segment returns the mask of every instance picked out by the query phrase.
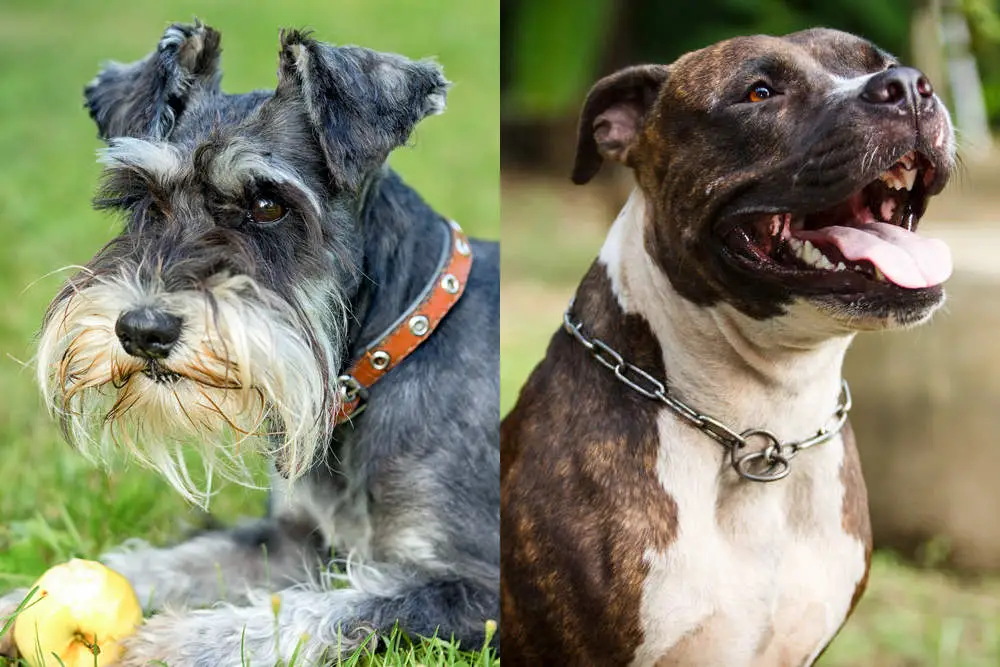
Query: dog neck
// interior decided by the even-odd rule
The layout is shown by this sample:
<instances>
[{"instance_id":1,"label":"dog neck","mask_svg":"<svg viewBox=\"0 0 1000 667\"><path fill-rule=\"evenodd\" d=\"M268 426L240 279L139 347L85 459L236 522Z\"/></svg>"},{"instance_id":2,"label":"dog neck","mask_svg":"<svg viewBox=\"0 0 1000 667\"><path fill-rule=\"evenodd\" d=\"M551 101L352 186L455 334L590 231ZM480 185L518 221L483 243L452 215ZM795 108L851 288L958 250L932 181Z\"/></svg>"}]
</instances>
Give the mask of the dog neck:
<instances>
[{"instance_id":1,"label":"dog neck","mask_svg":"<svg viewBox=\"0 0 1000 667\"><path fill-rule=\"evenodd\" d=\"M359 218L358 230L361 241L360 280L356 291L350 300L350 322L345 363L349 365L362 353L365 347L395 321L424 289L435 274L440 258L443 239L449 232L441 217L392 170L385 168L367 185Z\"/></svg>"},{"instance_id":2,"label":"dog neck","mask_svg":"<svg viewBox=\"0 0 1000 667\"><path fill-rule=\"evenodd\" d=\"M701 412L711 415L738 431L750 428L767 428L784 440L800 440L813 435L833 414L840 391L842 362L853 335L804 302L795 302L783 316L757 321L723 302L709 307L694 304L678 294L644 248L645 225L666 223L648 220L644 196L637 188L615 221L598 259L605 266L615 297L624 312L642 315L661 347L670 392Z\"/></svg>"}]
</instances>

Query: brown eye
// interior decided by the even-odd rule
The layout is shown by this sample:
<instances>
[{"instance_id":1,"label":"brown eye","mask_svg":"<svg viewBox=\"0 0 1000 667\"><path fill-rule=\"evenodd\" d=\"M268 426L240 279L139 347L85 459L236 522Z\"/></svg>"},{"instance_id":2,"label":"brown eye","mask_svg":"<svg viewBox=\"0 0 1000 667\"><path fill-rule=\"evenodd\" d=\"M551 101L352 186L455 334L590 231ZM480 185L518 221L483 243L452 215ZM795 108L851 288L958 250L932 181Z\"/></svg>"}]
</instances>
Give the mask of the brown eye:
<instances>
[{"instance_id":1,"label":"brown eye","mask_svg":"<svg viewBox=\"0 0 1000 667\"><path fill-rule=\"evenodd\" d=\"M763 83L759 83L750 88L747 94L746 100L752 103L762 102L772 97L774 92L770 87Z\"/></svg>"},{"instance_id":2,"label":"brown eye","mask_svg":"<svg viewBox=\"0 0 1000 667\"><path fill-rule=\"evenodd\" d=\"M247 213L248 218L253 222L259 224L265 224L275 222L283 218L286 213L285 207L276 200L262 197L255 200Z\"/></svg>"}]
</instances>

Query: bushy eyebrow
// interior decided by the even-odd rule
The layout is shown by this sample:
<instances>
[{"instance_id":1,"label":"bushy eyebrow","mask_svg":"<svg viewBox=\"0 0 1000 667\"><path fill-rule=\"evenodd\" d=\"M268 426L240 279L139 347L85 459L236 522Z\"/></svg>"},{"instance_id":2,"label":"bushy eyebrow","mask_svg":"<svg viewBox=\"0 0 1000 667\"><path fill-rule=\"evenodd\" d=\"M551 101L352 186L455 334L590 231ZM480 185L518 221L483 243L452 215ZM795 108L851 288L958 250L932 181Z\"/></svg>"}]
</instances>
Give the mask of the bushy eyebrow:
<instances>
[{"instance_id":1,"label":"bushy eyebrow","mask_svg":"<svg viewBox=\"0 0 1000 667\"><path fill-rule=\"evenodd\" d=\"M300 208L318 216L322 214L322 208L316 196L290 165L283 162L271 153L247 141L233 140L222 146L205 144L196 151L194 159L195 171L214 187L222 192L233 195L240 193L250 184L261 182L283 187L289 192L294 192Z\"/></svg>"},{"instance_id":2,"label":"bushy eyebrow","mask_svg":"<svg viewBox=\"0 0 1000 667\"><path fill-rule=\"evenodd\" d=\"M175 183L183 179L186 171L182 155L178 148L165 142L155 142L129 137L118 137L110 140L108 146L98 151L98 161L105 166L98 192L94 199L94 206L99 209L110 209L127 210L146 197L151 195L154 199L166 200L168 190Z\"/></svg>"},{"instance_id":3,"label":"bushy eyebrow","mask_svg":"<svg viewBox=\"0 0 1000 667\"><path fill-rule=\"evenodd\" d=\"M178 148L168 143L150 141L128 137L111 139L107 147L98 151L98 161L110 170L131 170L142 174L158 182L165 183L179 178L185 170L182 154Z\"/></svg>"},{"instance_id":4,"label":"bushy eyebrow","mask_svg":"<svg viewBox=\"0 0 1000 667\"><path fill-rule=\"evenodd\" d=\"M188 162L178 147L165 142L154 142L133 138L116 138L98 153L99 162L105 165L100 188L94 200L95 208L127 210L148 196L160 201L168 201L170 190L197 177L217 192L232 198L243 197L248 189L263 183L269 184L294 206L314 216L323 215L317 198L290 166L284 164L269 153L246 141L235 140L222 144L210 140L198 147Z\"/></svg>"}]
</instances>

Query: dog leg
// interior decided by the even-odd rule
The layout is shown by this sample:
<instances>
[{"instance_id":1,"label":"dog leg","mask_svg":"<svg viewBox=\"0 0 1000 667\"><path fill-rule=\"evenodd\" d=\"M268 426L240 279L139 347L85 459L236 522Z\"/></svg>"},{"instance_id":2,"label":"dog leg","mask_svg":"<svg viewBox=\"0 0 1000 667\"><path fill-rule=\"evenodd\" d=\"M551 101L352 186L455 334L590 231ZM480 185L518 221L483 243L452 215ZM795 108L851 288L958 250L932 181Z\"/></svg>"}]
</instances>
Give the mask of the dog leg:
<instances>
[{"instance_id":1,"label":"dog leg","mask_svg":"<svg viewBox=\"0 0 1000 667\"><path fill-rule=\"evenodd\" d=\"M300 527L273 519L265 519L230 530L205 533L169 548L132 547L128 545L122 550L102 555L99 560L126 577L134 588L146 614L168 606L183 607L199 607L222 601L245 605L250 591L255 589L278 590L316 578L322 565L320 545L310 538L310 533Z\"/></svg>"},{"instance_id":2,"label":"dog leg","mask_svg":"<svg viewBox=\"0 0 1000 667\"><path fill-rule=\"evenodd\" d=\"M377 572L377 586L364 590L355 587L327 590L291 588L273 596L258 595L252 605L244 607L229 606L179 613L165 613L153 617L131 638L125 642L125 656L118 664L122 667L136 667L157 660L172 665L224 667L252 664L271 665L289 661L297 651L297 664L320 664L320 660L345 656L368 640L371 647L375 639L368 639L371 633L389 634L397 622L415 636L452 635L467 649L480 648L484 639L485 620L498 618L498 596L494 589L466 580L444 580L422 579L414 573L390 575Z\"/></svg>"}]
</instances>

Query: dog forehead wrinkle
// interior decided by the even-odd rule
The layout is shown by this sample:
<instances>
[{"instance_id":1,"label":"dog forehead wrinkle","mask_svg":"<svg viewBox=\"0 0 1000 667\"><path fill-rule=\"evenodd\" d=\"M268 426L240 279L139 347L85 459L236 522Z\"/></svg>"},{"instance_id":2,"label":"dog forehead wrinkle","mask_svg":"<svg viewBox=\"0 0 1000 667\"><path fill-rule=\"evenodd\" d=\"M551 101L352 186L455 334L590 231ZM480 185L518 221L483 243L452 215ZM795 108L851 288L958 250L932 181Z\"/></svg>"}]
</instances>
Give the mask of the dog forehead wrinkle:
<instances>
[{"instance_id":1,"label":"dog forehead wrinkle","mask_svg":"<svg viewBox=\"0 0 1000 667\"><path fill-rule=\"evenodd\" d=\"M825 28L813 28L786 35L783 39L804 49L827 71L843 76L849 77L860 72L871 72L882 69L891 62L896 62L896 58L868 40L846 32Z\"/></svg>"},{"instance_id":2,"label":"dog forehead wrinkle","mask_svg":"<svg viewBox=\"0 0 1000 667\"><path fill-rule=\"evenodd\" d=\"M763 35L737 37L682 55L671 68L678 74L671 83L687 96L696 94L699 87L696 83L716 80L715 74L724 63L738 63L737 73L747 74L755 72L780 74L783 69L790 73L807 67L809 76L829 76L835 79L852 79L862 73L869 74L881 69L894 59L868 42L847 33L825 29L794 33L782 37ZM830 36L835 38L831 46Z\"/></svg>"}]
</instances>

